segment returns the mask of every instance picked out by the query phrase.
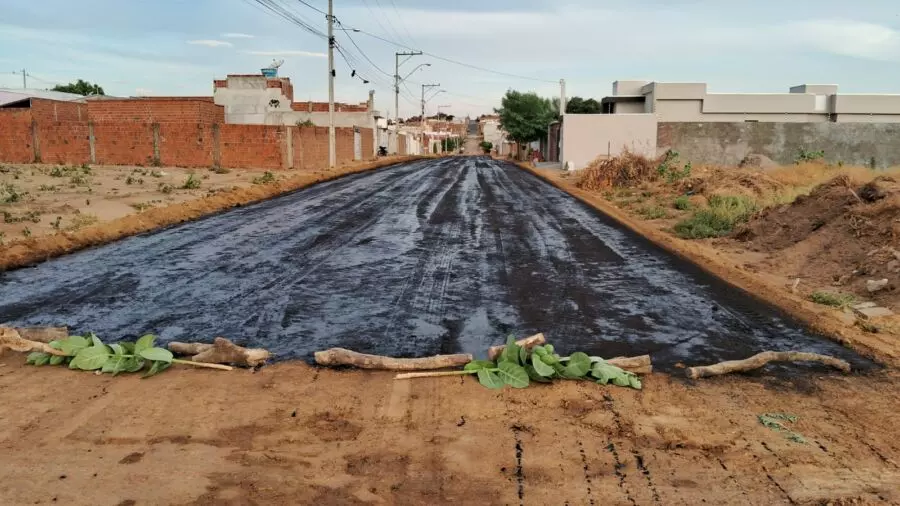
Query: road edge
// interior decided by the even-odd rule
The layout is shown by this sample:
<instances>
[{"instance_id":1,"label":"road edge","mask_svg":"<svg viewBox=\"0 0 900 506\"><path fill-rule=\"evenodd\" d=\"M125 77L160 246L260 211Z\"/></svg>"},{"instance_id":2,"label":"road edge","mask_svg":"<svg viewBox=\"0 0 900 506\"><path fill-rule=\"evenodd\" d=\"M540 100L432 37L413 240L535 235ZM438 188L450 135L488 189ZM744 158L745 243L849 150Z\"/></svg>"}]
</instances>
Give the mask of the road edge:
<instances>
[{"instance_id":1,"label":"road edge","mask_svg":"<svg viewBox=\"0 0 900 506\"><path fill-rule=\"evenodd\" d=\"M32 265L82 250L106 244L132 236L155 231L176 224L192 221L236 207L260 202L321 183L352 175L428 158L428 156L402 156L338 168L330 173L316 173L304 171L286 179L267 184L234 189L163 207L153 208L73 231L62 232L52 235L46 235L10 244L0 250L0 273Z\"/></svg>"},{"instance_id":2,"label":"road edge","mask_svg":"<svg viewBox=\"0 0 900 506\"><path fill-rule=\"evenodd\" d=\"M573 183L540 171L524 162L508 162L577 199L584 204L609 217L620 225L643 237L664 250L716 277L726 283L753 296L785 313L813 331L837 342L885 366L900 367L900 357L891 355L874 346L877 340L856 327L850 327L838 318L836 312L823 310L797 296L754 276L750 273L728 263L711 247L686 241L634 220L623 211L608 204L600 195L577 188Z\"/></svg>"}]
</instances>

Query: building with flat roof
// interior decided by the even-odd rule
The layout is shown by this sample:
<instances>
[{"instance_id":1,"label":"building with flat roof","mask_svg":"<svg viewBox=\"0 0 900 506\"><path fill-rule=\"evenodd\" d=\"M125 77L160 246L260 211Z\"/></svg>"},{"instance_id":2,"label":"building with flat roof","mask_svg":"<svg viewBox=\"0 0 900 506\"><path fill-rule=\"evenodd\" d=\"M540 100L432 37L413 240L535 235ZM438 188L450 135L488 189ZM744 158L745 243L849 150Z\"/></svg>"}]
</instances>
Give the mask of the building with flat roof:
<instances>
[{"instance_id":1,"label":"building with flat roof","mask_svg":"<svg viewBox=\"0 0 900 506\"><path fill-rule=\"evenodd\" d=\"M601 100L603 114L654 114L659 122L795 122L804 123L825 122L848 123L900 123L900 94L840 94L837 85L821 85L805 84L791 87L787 93L709 93L706 83L672 83L626 80L613 82L612 95Z\"/></svg>"}]
</instances>

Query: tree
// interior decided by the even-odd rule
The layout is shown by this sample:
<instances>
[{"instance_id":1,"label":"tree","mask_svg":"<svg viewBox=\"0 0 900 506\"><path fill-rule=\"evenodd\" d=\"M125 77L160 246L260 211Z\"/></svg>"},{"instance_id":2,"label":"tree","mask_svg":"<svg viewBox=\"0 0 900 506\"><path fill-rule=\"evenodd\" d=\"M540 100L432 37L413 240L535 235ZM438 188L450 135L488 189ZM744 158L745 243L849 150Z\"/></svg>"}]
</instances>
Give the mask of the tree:
<instances>
[{"instance_id":1,"label":"tree","mask_svg":"<svg viewBox=\"0 0 900 506\"><path fill-rule=\"evenodd\" d=\"M57 85L51 90L56 91L78 94L86 96L89 95L105 95L103 88L96 84L92 84L79 78L76 82L63 85Z\"/></svg>"},{"instance_id":2,"label":"tree","mask_svg":"<svg viewBox=\"0 0 900 506\"><path fill-rule=\"evenodd\" d=\"M509 138L519 143L524 144L538 140L545 136L550 123L556 119L557 115L550 100L539 96L535 92L524 93L513 90L509 90L503 98L501 108L494 110L499 114L501 127L508 133Z\"/></svg>"},{"instance_id":3,"label":"tree","mask_svg":"<svg viewBox=\"0 0 900 506\"><path fill-rule=\"evenodd\" d=\"M486 154L490 154L490 153L493 148L493 144L488 141L484 141L479 144L479 145L482 149L485 155Z\"/></svg>"},{"instance_id":4,"label":"tree","mask_svg":"<svg viewBox=\"0 0 900 506\"><path fill-rule=\"evenodd\" d=\"M567 100L566 109L566 113L571 114L598 114L602 113L602 105L593 98L586 99L576 96ZM554 98L552 101L552 107L554 111L559 111L559 98Z\"/></svg>"}]
</instances>

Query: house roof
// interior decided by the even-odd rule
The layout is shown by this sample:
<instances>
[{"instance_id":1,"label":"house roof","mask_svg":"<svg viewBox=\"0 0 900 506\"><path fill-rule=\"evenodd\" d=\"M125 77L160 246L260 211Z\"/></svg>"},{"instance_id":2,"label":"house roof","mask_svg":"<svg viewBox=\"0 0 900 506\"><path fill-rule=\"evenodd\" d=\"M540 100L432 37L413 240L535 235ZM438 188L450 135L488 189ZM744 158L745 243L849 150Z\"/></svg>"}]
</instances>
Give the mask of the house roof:
<instances>
[{"instance_id":1,"label":"house roof","mask_svg":"<svg viewBox=\"0 0 900 506\"><path fill-rule=\"evenodd\" d=\"M76 101L85 99L83 95L48 90L26 89L18 89L0 88L0 106L33 98L37 98L64 101Z\"/></svg>"}]
</instances>

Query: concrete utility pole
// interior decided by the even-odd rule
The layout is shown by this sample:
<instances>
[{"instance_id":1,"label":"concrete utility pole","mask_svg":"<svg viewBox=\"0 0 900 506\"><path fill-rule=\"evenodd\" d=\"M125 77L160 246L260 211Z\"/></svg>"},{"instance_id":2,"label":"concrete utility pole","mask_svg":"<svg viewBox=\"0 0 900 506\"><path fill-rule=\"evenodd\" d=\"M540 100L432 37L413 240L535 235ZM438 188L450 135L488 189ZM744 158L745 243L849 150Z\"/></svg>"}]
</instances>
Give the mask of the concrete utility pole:
<instances>
[{"instance_id":1,"label":"concrete utility pole","mask_svg":"<svg viewBox=\"0 0 900 506\"><path fill-rule=\"evenodd\" d=\"M561 86L560 94L561 92L560 101L560 116L565 114L567 102L566 99L566 86L565 79L560 79L560 88Z\"/></svg>"},{"instance_id":2,"label":"concrete utility pole","mask_svg":"<svg viewBox=\"0 0 900 506\"><path fill-rule=\"evenodd\" d=\"M424 54L420 51L413 51L411 52L403 52L395 53L395 73L394 77L395 81L395 125L399 125L399 87L402 80L399 74L399 67L414 56L420 55ZM400 62L400 56L406 56L407 58L402 62ZM430 63L425 65L430 66Z\"/></svg>"},{"instance_id":3,"label":"concrete utility pole","mask_svg":"<svg viewBox=\"0 0 900 506\"><path fill-rule=\"evenodd\" d=\"M424 131L425 121L425 103L426 105L425 95L426 89L439 87L442 86L439 83L435 84L422 84L421 109L421 123Z\"/></svg>"},{"instance_id":4,"label":"concrete utility pole","mask_svg":"<svg viewBox=\"0 0 900 506\"><path fill-rule=\"evenodd\" d=\"M336 166L336 141L334 115L334 82L335 78L334 59L334 53L335 39L333 33L334 18L333 13L333 0L328 0L328 40L329 44L328 53L329 77L329 167L332 168Z\"/></svg>"},{"instance_id":5,"label":"concrete utility pole","mask_svg":"<svg viewBox=\"0 0 900 506\"><path fill-rule=\"evenodd\" d=\"M27 83L26 76L27 78L26 69L23 68L21 71L22 76L23 80L23 89L27 89ZM17 72L11 72L14 74Z\"/></svg>"}]
</instances>

